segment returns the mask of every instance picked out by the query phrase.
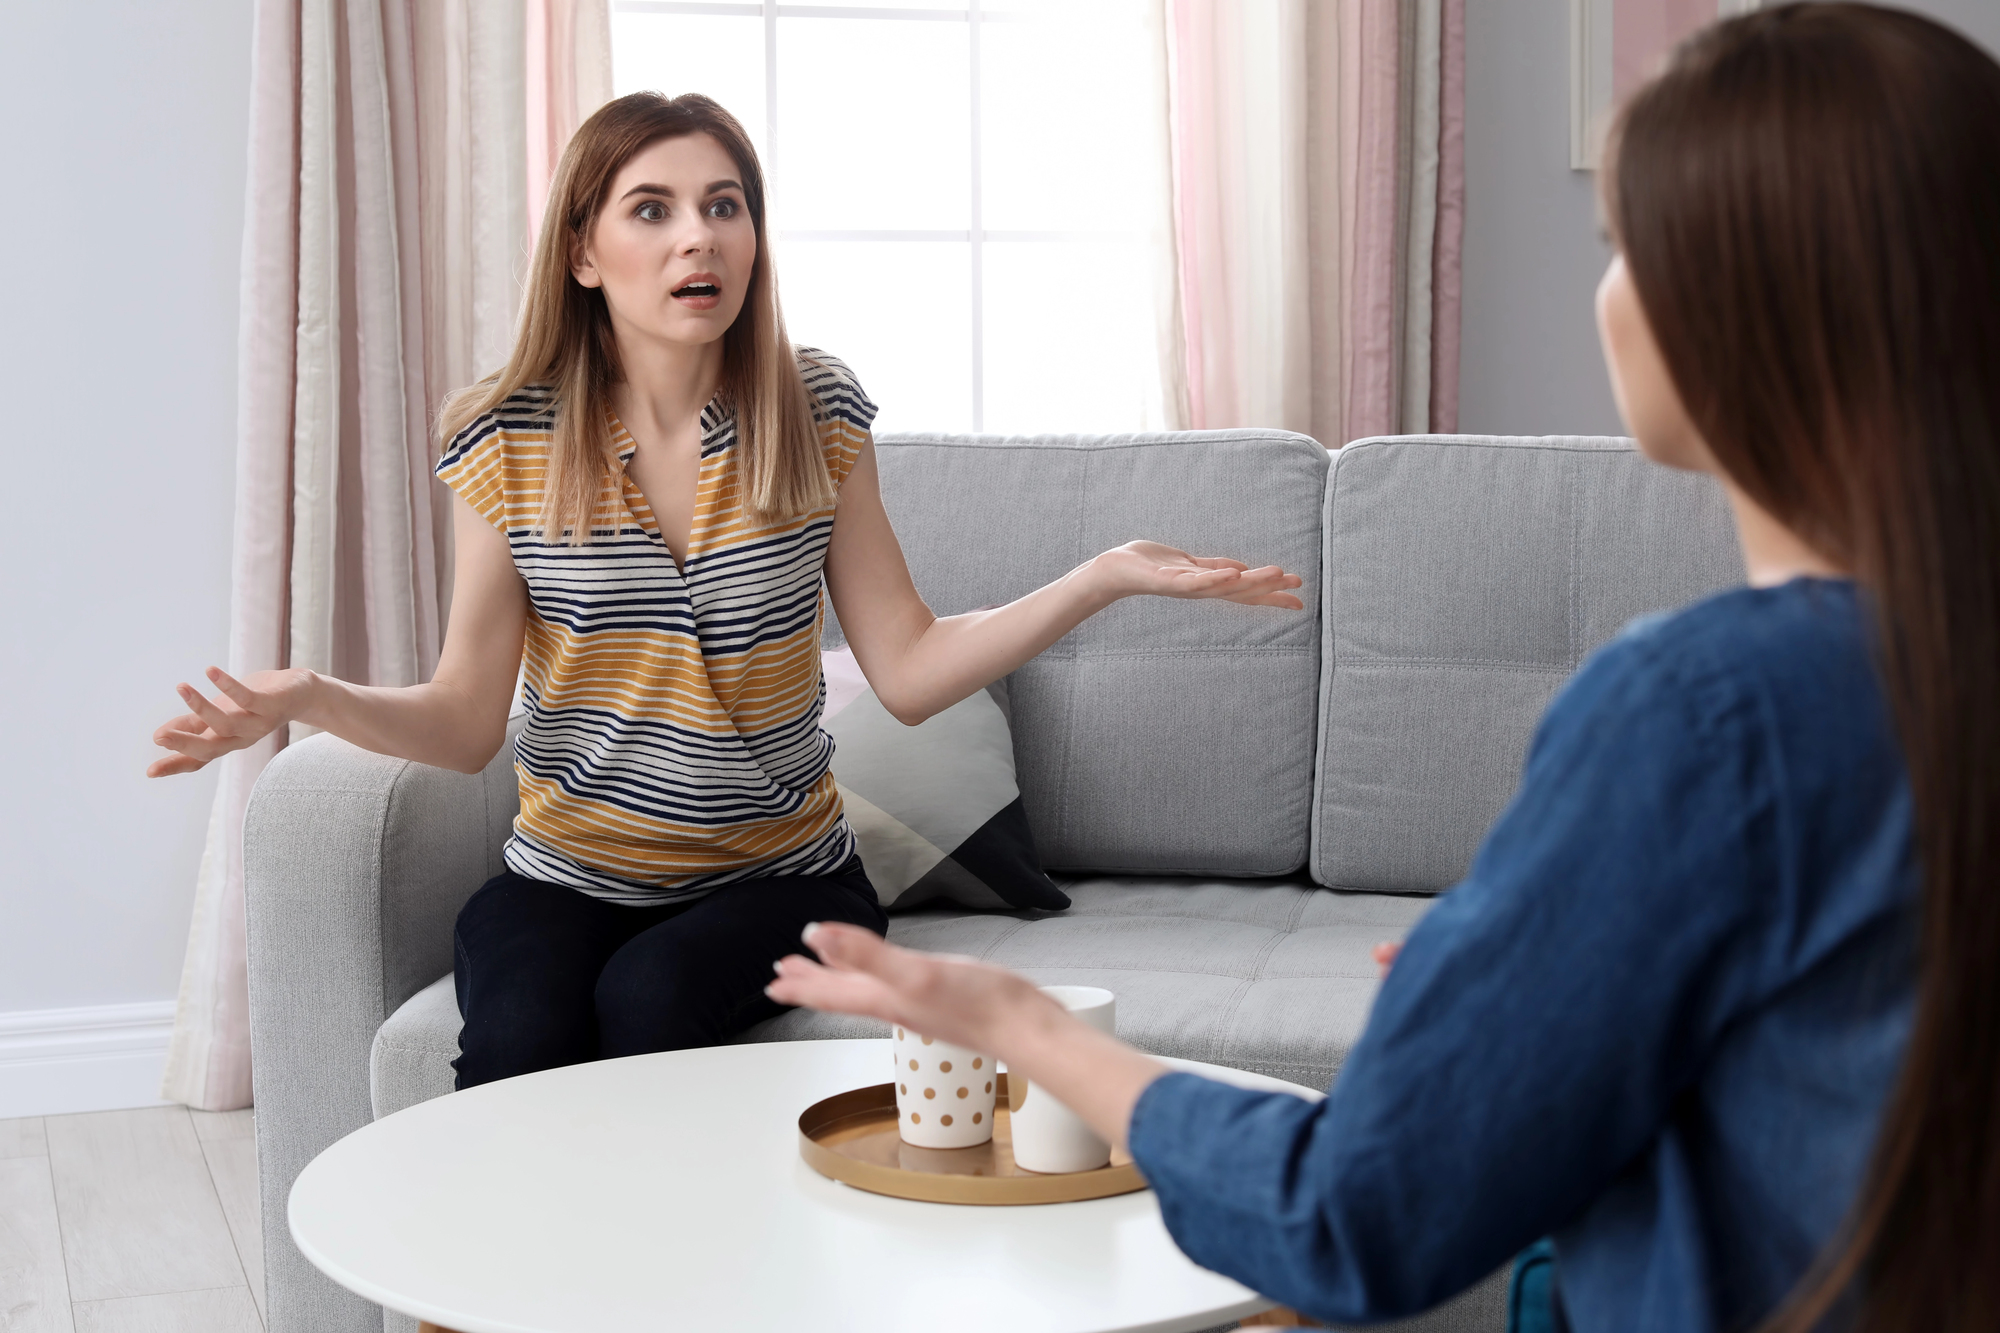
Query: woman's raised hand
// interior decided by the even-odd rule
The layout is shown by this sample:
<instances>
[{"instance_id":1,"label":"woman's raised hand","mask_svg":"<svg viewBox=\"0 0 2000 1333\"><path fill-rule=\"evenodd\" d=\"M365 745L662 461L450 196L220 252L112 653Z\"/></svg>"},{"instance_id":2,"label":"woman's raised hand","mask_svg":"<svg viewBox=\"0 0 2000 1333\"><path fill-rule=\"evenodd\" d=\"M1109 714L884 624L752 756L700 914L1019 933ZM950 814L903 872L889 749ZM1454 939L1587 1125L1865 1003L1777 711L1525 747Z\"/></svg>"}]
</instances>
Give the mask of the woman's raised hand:
<instances>
[{"instance_id":1,"label":"woman's raised hand","mask_svg":"<svg viewBox=\"0 0 2000 1333\"><path fill-rule=\"evenodd\" d=\"M175 688L191 711L171 719L153 732L153 743L175 753L153 762L146 771L149 778L196 771L225 753L246 748L298 715L311 688L314 673L303 669L257 672L240 682L213 666L205 673L220 693L213 702L184 681Z\"/></svg>"},{"instance_id":2,"label":"woman's raised hand","mask_svg":"<svg viewBox=\"0 0 2000 1333\"><path fill-rule=\"evenodd\" d=\"M1270 606L1296 610L1305 609L1302 600L1287 591L1301 586L1303 580L1275 565L1252 569L1241 561L1218 557L1197 557L1160 543L1141 540L1105 552L1095 560L1117 596L1154 595L1182 598L1217 598L1250 605Z\"/></svg>"}]
</instances>

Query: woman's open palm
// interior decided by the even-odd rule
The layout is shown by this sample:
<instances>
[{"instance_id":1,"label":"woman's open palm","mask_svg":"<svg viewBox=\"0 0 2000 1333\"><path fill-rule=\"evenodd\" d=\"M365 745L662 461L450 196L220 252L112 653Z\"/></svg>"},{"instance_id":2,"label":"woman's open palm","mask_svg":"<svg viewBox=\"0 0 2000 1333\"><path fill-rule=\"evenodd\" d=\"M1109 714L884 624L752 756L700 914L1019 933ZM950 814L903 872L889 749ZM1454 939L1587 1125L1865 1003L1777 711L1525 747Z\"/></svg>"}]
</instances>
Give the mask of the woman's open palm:
<instances>
[{"instance_id":1,"label":"woman's open palm","mask_svg":"<svg viewBox=\"0 0 2000 1333\"><path fill-rule=\"evenodd\" d=\"M1117 579L1121 593L1195 599L1208 598L1297 610L1305 609L1303 601L1287 590L1299 588L1303 580L1275 565L1252 569L1241 561L1219 557L1198 557L1160 543L1141 540L1107 551L1100 558Z\"/></svg>"},{"instance_id":2,"label":"woman's open palm","mask_svg":"<svg viewBox=\"0 0 2000 1333\"><path fill-rule=\"evenodd\" d=\"M213 702L184 681L175 688L191 711L172 718L153 732L153 743L174 753L151 763L146 772L151 777L193 772L222 755L252 745L289 720L295 710L297 697L309 685L310 673L300 670L265 671L249 675L246 682L240 682L214 666L205 673L220 693Z\"/></svg>"}]
</instances>

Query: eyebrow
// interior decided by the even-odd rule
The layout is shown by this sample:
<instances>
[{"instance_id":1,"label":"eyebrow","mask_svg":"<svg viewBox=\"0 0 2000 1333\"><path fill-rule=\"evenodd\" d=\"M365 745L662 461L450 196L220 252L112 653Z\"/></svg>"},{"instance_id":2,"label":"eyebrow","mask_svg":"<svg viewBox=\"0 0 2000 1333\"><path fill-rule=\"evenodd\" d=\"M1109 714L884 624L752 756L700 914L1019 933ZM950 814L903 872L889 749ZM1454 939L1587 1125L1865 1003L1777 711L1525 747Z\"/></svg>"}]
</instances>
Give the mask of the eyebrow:
<instances>
[{"instance_id":1,"label":"eyebrow","mask_svg":"<svg viewBox=\"0 0 2000 1333\"><path fill-rule=\"evenodd\" d=\"M643 183L630 189L621 197L621 201L636 195L652 195L670 199L677 198L676 192L670 187L658 184ZM723 179L709 183L704 193L708 197L731 188L740 191L745 188L734 179Z\"/></svg>"}]
</instances>

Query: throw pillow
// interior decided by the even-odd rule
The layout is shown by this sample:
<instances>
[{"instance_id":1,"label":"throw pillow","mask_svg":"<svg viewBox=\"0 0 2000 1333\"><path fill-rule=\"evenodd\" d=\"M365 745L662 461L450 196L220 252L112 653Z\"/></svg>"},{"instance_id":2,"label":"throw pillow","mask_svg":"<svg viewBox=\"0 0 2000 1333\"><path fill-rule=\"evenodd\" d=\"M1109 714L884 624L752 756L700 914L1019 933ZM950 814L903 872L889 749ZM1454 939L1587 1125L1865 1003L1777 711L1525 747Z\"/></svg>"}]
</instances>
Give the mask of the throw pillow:
<instances>
[{"instance_id":1,"label":"throw pillow","mask_svg":"<svg viewBox=\"0 0 2000 1333\"><path fill-rule=\"evenodd\" d=\"M874 696L849 648L823 653L827 698L822 724L836 743L832 769L866 869L884 908L906 908L941 898L971 908L1067 908L1071 900L1042 872L1016 782L1004 681L992 685L911 728L897 721Z\"/></svg>"}]
</instances>

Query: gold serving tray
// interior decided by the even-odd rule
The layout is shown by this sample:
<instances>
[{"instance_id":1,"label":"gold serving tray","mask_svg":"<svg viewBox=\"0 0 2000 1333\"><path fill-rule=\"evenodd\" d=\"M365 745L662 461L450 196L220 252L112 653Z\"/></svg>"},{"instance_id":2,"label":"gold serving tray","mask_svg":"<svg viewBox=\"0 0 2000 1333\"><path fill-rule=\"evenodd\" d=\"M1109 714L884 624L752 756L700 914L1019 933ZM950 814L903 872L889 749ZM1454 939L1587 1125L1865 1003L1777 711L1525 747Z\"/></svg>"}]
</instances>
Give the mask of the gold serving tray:
<instances>
[{"instance_id":1,"label":"gold serving tray","mask_svg":"<svg viewBox=\"0 0 2000 1333\"><path fill-rule=\"evenodd\" d=\"M928 1149L906 1144L900 1139L894 1084L886 1083L842 1093L811 1105L799 1118L801 1157L820 1174L870 1192L918 1201L978 1205L1021 1205L1079 1201L1133 1192L1148 1187L1136 1166L1125 1152L1115 1148L1109 1165L1092 1171L1042 1175L1017 1166L1012 1155L1007 1074L998 1075L993 1137L986 1145L957 1149Z\"/></svg>"}]
</instances>

